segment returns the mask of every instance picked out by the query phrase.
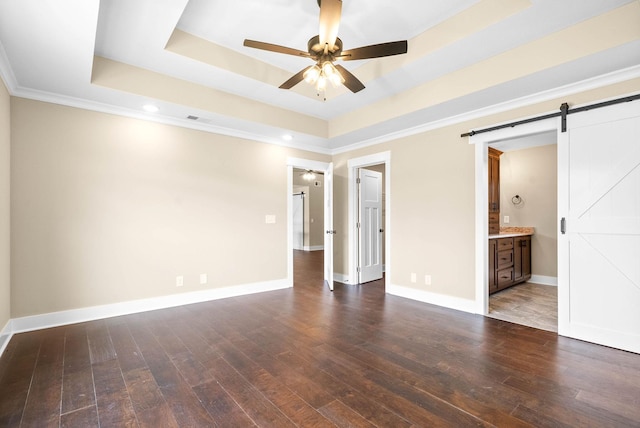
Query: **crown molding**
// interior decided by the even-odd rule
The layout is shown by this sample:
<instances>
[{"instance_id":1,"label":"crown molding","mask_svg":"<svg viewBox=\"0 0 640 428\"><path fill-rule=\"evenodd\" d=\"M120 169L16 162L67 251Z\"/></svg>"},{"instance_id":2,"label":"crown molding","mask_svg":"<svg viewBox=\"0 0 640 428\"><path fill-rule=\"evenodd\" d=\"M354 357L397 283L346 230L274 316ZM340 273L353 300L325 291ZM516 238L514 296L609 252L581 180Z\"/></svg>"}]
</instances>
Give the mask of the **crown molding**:
<instances>
[{"instance_id":1,"label":"crown molding","mask_svg":"<svg viewBox=\"0 0 640 428\"><path fill-rule=\"evenodd\" d=\"M221 135L259 142L330 155L330 150L313 146L303 147L292 142L283 141L259 134L233 128L229 128L217 125L195 122L188 119L180 119L166 116L154 115L136 110L84 99L42 91L18 87L14 87L10 93L13 96L38 101L109 114L174 126L201 131L213 134Z\"/></svg>"},{"instance_id":2,"label":"crown molding","mask_svg":"<svg viewBox=\"0 0 640 428\"><path fill-rule=\"evenodd\" d=\"M18 85L16 79L5 51L4 46L0 42L0 79L2 79L9 93L9 94L13 96Z\"/></svg>"},{"instance_id":3,"label":"crown molding","mask_svg":"<svg viewBox=\"0 0 640 428\"><path fill-rule=\"evenodd\" d=\"M0 76L4 81L10 95L40 101L143 120L216 134L239 138L332 156L376 145L440 128L559 98L640 77L640 65L634 66L541 92L533 95L518 98L461 114L407 128L339 147L331 147L331 139L324 140L328 147L322 147L285 141L252 132L210 124L197 123L192 121L164 116L151 116L139 111L89 100L20 87L8 60L4 47L0 43Z\"/></svg>"},{"instance_id":4,"label":"crown molding","mask_svg":"<svg viewBox=\"0 0 640 428\"><path fill-rule=\"evenodd\" d=\"M640 77L640 64L595 77L523 97L453 116L443 119L426 123L399 131L386 134L331 150L331 156L391 141L448 126L512 110L555 99L560 98L614 84Z\"/></svg>"}]
</instances>

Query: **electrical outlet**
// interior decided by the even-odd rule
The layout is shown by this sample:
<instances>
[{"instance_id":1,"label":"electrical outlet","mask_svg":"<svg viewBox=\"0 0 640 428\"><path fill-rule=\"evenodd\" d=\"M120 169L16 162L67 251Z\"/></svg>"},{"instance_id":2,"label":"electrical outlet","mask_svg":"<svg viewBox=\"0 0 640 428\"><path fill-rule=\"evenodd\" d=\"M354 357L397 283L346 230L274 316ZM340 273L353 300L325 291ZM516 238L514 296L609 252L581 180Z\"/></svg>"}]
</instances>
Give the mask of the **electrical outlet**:
<instances>
[{"instance_id":1,"label":"electrical outlet","mask_svg":"<svg viewBox=\"0 0 640 428\"><path fill-rule=\"evenodd\" d=\"M176 286L178 287L182 287L184 284L184 277L182 276L176 276Z\"/></svg>"},{"instance_id":2,"label":"electrical outlet","mask_svg":"<svg viewBox=\"0 0 640 428\"><path fill-rule=\"evenodd\" d=\"M504 217L504 224L509 224L510 220L510 217L506 215Z\"/></svg>"},{"instance_id":3,"label":"electrical outlet","mask_svg":"<svg viewBox=\"0 0 640 428\"><path fill-rule=\"evenodd\" d=\"M208 280L207 274L200 274L200 284L207 284Z\"/></svg>"},{"instance_id":4,"label":"electrical outlet","mask_svg":"<svg viewBox=\"0 0 640 428\"><path fill-rule=\"evenodd\" d=\"M265 215L265 223L268 224L275 224L276 222L276 216L274 215Z\"/></svg>"},{"instance_id":5,"label":"electrical outlet","mask_svg":"<svg viewBox=\"0 0 640 428\"><path fill-rule=\"evenodd\" d=\"M431 285L432 281L431 275L425 275L425 285Z\"/></svg>"},{"instance_id":6,"label":"electrical outlet","mask_svg":"<svg viewBox=\"0 0 640 428\"><path fill-rule=\"evenodd\" d=\"M416 273L411 273L410 277L411 283L416 283L417 281L417 277Z\"/></svg>"}]
</instances>

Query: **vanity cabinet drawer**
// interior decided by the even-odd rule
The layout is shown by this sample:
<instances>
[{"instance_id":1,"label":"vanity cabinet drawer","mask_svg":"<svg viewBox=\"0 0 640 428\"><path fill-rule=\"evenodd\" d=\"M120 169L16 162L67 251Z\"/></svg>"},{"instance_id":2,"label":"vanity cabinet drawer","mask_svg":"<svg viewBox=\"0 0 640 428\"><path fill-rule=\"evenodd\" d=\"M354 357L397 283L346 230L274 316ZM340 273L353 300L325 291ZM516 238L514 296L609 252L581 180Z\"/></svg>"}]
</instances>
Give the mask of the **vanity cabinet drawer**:
<instances>
[{"instance_id":1,"label":"vanity cabinet drawer","mask_svg":"<svg viewBox=\"0 0 640 428\"><path fill-rule=\"evenodd\" d=\"M514 248L514 245L513 238L499 238L501 239L497 239L497 251L512 249Z\"/></svg>"},{"instance_id":2,"label":"vanity cabinet drawer","mask_svg":"<svg viewBox=\"0 0 640 428\"><path fill-rule=\"evenodd\" d=\"M499 270L497 273L497 287L500 288L503 286L509 285L513 282L514 278L514 270L512 266L511 268Z\"/></svg>"},{"instance_id":3,"label":"vanity cabinet drawer","mask_svg":"<svg viewBox=\"0 0 640 428\"><path fill-rule=\"evenodd\" d=\"M489 235L499 234L500 230L500 226L499 221L500 213L496 212L489 212L489 232L488 230Z\"/></svg>"},{"instance_id":4,"label":"vanity cabinet drawer","mask_svg":"<svg viewBox=\"0 0 640 428\"><path fill-rule=\"evenodd\" d=\"M498 251L497 256L497 269L499 270L513 266L513 249L509 250Z\"/></svg>"}]
</instances>

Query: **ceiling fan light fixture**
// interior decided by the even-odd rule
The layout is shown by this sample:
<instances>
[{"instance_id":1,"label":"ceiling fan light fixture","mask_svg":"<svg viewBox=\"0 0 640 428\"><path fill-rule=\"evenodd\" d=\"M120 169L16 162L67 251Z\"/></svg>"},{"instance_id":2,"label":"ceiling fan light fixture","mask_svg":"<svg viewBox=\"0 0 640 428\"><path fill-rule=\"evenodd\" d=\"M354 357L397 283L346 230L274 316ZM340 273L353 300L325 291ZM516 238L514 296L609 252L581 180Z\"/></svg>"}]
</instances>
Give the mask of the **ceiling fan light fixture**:
<instances>
[{"instance_id":1,"label":"ceiling fan light fixture","mask_svg":"<svg viewBox=\"0 0 640 428\"><path fill-rule=\"evenodd\" d=\"M318 65L314 65L314 66L306 70L303 75L305 81L310 84L315 84L320 76L322 71Z\"/></svg>"},{"instance_id":2,"label":"ceiling fan light fixture","mask_svg":"<svg viewBox=\"0 0 640 428\"><path fill-rule=\"evenodd\" d=\"M326 89L327 83L327 78L322 73L318 78L317 82L316 83L316 89L319 91L323 91Z\"/></svg>"},{"instance_id":3,"label":"ceiling fan light fixture","mask_svg":"<svg viewBox=\"0 0 640 428\"><path fill-rule=\"evenodd\" d=\"M364 46L343 51L343 42L338 36L342 10L342 0L317 0L320 7L319 28L319 34L310 38L307 44L308 52L284 46L252 40L245 39L244 46L279 53L308 58L316 62L313 66L303 69L278 87L285 89L290 89L304 80L309 84L314 85L319 95L325 91L328 79L335 88L343 85L355 94L365 88L364 84L346 68L333 63L337 60L349 61L385 57L407 53L407 40Z\"/></svg>"},{"instance_id":4,"label":"ceiling fan light fixture","mask_svg":"<svg viewBox=\"0 0 640 428\"><path fill-rule=\"evenodd\" d=\"M307 170L302 176L303 179L307 181L310 181L315 179L316 177L315 173L313 171L309 170Z\"/></svg>"},{"instance_id":5,"label":"ceiling fan light fixture","mask_svg":"<svg viewBox=\"0 0 640 428\"><path fill-rule=\"evenodd\" d=\"M322 70L323 74L331 83L334 87L339 87L344 83L344 79L331 61L326 61L323 63Z\"/></svg>"},{"instance_id":6,"label":"ceiling fan light fixture","mask_svg":"<svg viewBox=\"0 0 640 428\"><path fill-rule=\"evenodd\" d=\"M329 78L334 74L337 72L333 64L329 61L324 61L322 65L322 70L325 76Z\"/></svg>"}]
</instances>

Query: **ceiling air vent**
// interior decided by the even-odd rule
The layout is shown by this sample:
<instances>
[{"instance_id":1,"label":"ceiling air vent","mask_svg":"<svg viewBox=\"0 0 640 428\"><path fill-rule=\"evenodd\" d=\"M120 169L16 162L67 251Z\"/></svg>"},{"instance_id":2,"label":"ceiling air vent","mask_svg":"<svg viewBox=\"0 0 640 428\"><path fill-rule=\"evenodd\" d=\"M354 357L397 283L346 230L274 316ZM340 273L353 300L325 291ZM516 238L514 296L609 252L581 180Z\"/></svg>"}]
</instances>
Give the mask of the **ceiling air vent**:
<instances>
[{"instance_id":1,"label":"ceiling air vent","mask_svg":"<svg viewBox=\"0 0 640 428\"><path fill-rule=\"evenodd\" d=\"M188 114L187 119L194 120L198 120L199 118L198 116L190 115L189 116Z\"/></svg>"}]
</instances>

